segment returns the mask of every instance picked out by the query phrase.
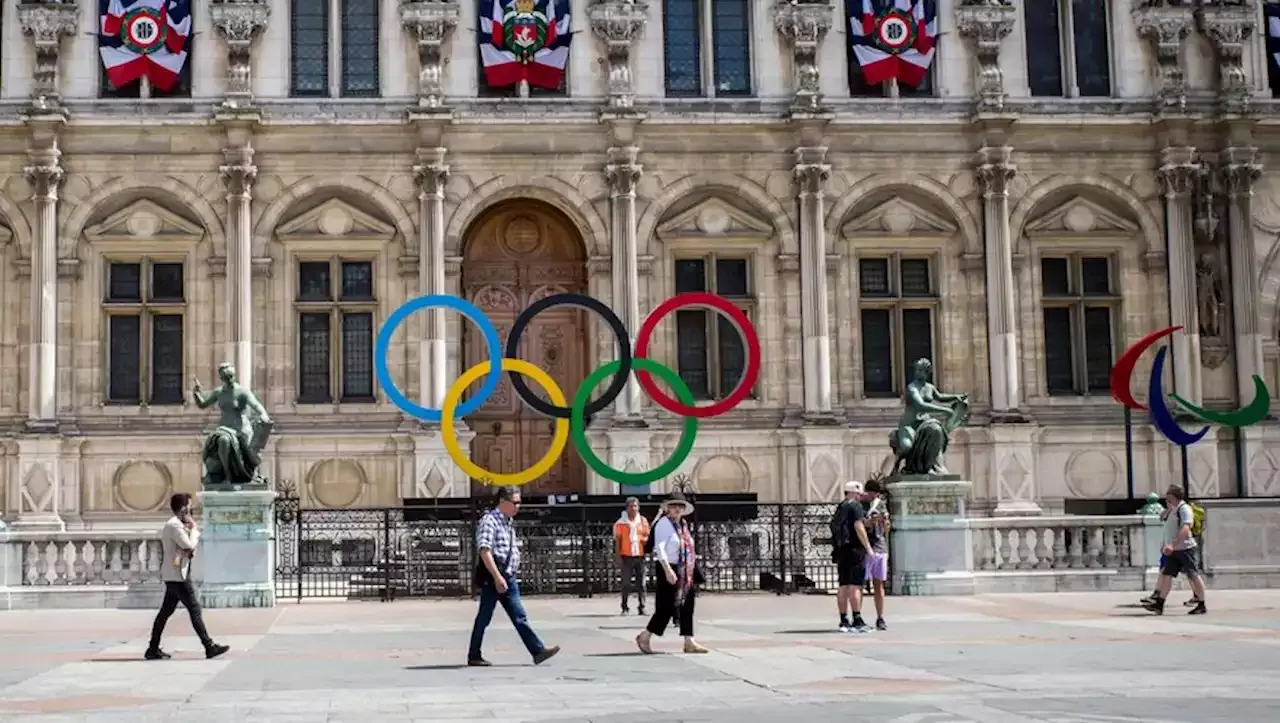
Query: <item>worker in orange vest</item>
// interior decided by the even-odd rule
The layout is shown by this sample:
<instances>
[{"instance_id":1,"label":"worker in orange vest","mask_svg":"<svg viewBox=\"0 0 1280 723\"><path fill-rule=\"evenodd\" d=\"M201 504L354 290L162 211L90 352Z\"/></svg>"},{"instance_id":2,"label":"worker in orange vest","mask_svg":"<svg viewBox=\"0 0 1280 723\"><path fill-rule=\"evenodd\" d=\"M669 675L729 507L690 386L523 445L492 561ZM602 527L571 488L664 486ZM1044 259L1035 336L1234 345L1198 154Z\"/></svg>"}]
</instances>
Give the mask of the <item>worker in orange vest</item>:
<instances>
[{"instance_id":1,"label":"worker in orange vest","mask_svg":"<svg viewBox=\"0 0 1280 723\"><path fill-rule=\"evenodd\" d=\"M639 512L639 500L630 496L626 501L626 508L614 526L614 535L622 575L621 610L624 615L629 613L628 601L630 589L634 585L638 599L639 615L645 615L645 546L650 533L650 523Z\"/></svg>"}]
</instances>

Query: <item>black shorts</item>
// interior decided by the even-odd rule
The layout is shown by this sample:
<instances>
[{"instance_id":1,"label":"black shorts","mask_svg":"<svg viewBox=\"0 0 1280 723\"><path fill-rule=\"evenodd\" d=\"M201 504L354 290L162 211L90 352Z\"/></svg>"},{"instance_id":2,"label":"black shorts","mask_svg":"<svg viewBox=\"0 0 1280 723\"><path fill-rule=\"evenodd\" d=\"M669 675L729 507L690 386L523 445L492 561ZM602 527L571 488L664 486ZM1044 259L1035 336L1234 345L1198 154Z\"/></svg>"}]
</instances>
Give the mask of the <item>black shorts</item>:
<instances>
[{"instance_id":1,"label":"black shorts","mask_svg":"<svg viewBox=\"0 0 1280 723\"><path fill-rule=\"evenodd\" d=\"M1176 577L1181 573L1191 576L1200 574L1197 548L1190 549L1174 551L1165 557L1164 565L1161 570L1162 574L1172 577Z\"/></svg>"},{"instance_id":2,"label":"black shorts","mask_svg":"<svg viewBox=\"0 0 1280 723\"><path fill-rule=\"evenodd\" d=\"M866 558L861 552L855 551L841 552L836 559L838 579L838 585L842 587L849 586L861 587L865 585L866 579Z\"/></svg>"}]
</instances>

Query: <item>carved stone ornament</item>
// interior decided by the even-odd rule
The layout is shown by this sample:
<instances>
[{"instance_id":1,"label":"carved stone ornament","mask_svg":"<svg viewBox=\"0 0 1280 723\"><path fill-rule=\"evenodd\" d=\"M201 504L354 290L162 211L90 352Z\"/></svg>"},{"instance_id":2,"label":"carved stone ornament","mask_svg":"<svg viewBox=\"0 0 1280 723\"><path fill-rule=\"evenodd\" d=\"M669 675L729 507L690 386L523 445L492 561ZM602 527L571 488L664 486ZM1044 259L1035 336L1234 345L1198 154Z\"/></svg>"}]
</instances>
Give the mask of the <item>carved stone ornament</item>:
<instances>
[{"instance_id":1,"label":"carved stone ornament","mask_svg":"<svg viewBox=\"0 0 1280 723\"><path fill-rule=\"evenodd\" d=\"M795 154L796 163L793 169L793 176L799 187L801 196L809 195L820 196L824 194L825 184L831 174L831 166L825 162L827 147L802 147L796 149Z\"/></svg>"},{"instance_id":2,"label":"carved stone ornament","mask_svg":"<svg viewBox=\"0 0 1280 723\"><path fill-rule=\"evenodd\" d=\"M1216 49L1219 72L1218 100L1223 113L1229 115L1243 115L1249 112L1251 93L1242 63L1244 47L1256 32L1258 9L1255 0L1202 0L1196 11L1197 23L1202 31L1211 41Z\"/></svg>"},{"instance_id":3,"label":"carved stone ornament","mask_svg":"<svg viewBox=\"0 0 1280 723\"><path fill-rule=\"evenodd\" d=\"M1202 339L1224 339L1223 320L1227 317L1223 266L1219 247L1207 247L1201 246L1195 260L1196 298L1199 326L1199 333Z\"/></svg>"},{"instance_id":4,"label":"carved stone ornament","mask_svg":"<svg viewBox=\"0 0 1280 723\"><path fill-rule=\"evenodd\" d=\"M448 149L440 147L418 150L418 163L412 168L421 191L420 199L425 200L431 198L443 201L446 185L450 172L450 165L445 162Z\"/></svg>"},{"instance_id":5,"label":"carved stone ornament","mask_svg":"<svg viewBox=\"0 0 1280 723\"><path fill-rule=\"evenodd\" d=\"M1017 171L1016 165L1011 162L1013 148L1006 146L1002 147L984 147L978 151L975 173L978 180L984 197L988 197L1008 194L1009 184L1016 175Z\"/></svg>"},{"instance_id":6,"label":"carved stone ornament","mask_svg":"<svg viewBox=\"0 0 1280 723\"><path fill-rule=\"evenodd\" d=\"M612 197L635 197L637 184L644 168L636 162L639 148L633 146L609 148L609 163L605 166L604 173L609 186Z\"/></svg>"},{"instance_id":7,"label":"carved stone ornament","mask_svg":"<svg viewBox=\"0 0 1280 723\"><path fill-rule=\"evenodd\" d=\"M34 198L38 201L56 201L60 185L64 178L64 169L60 166L61 151L54 146L28 152L29 165L24 167L24 177L31 186Z\"/></svg>"},{"instance_id":8,"label":"carved stone ornament","mask_svg":"<svg viewBox=\"0 0 1280 723\"><path fill-rule=\"evenodd\" d=\"M998 113L1004 111L1006 94L1003 85L1003 73L999 66L999 54L1002 41L1011 33L1017 14L1017 9L1011 1L1005 2L998 0L965 0L956 10L957 30L961 36L972 40L975 48L978 96L977 109L979 113Z\"/></svg>"},{"instance_id":9,"label":"carved stone ornament","mask_svg":"<svg viewBox=\"0 0 1280 723\"><path fill-rule=\"evenodd\" d=\"M1171 198L1190 196L1196 191L1200 183L1201 173L1201 165L1197 162L1195 149L1190 147L1165 147L1161 153L1161 165L1158 170L1158 174L1164 195Z\"/></svg>"},{"instance_id":10,"label":"carved stone ornament","mask_svg":"<svg viewBox=\"0 0 1280 723\"><path fill-rule=\"evenodd\" d=\"M1178 0L1140 0L1133 13L1139 35L1150 42L1156 53L1158 80L1156 95L1159 101L1159 112L1180 114L1186 111L1186 87L1181 61L1181 44L1189 34L1194 24L1194 10L1189 2Z\"/></svg>"},{"instance_id":11,"label":"carved stone ornament","mask_svg":"<svg viewBox=\"0 0 1280 723\"><path fill-rule=\"evenodd\" d=\"M210 6L212 23L227 43L226 92L222 105L226 110L238 110L253 107L252 87L251 46L253 40L267 25L270 15L270 7L265 0L213 0Z\"/></svg>"},{"instance_id":12,"label":"carved stone ornament","mask_svg":"<svg viewBox=\"0 0 1280 723\"><path fill-rule=\"evenodd\" d=\"M1229 147L1220 154L1219 172L1222 189L1228 197L1251 196L1255 182L1261 177L1262 166L1256 162L1259 149L1251 147Z\"/></svg>"},{"instance_id":13,"label":"carved stone ornament","mask_svg":"<svg viewBox=\"0 0 1280 723\"><path fill-rule=\"evenodd\" d=\"M28 0L17 4L19 23L24 33L32 38L35 50L35 63L31 96L32 109L41 112L59 113L63 111L59 93L59 72L60 42L63 37L75 35L78 27L79 5L73 0L46 0L33 2Z\"/></svg>"},{"instance_id":14,"label":"carved stone ornament","mask_svg":"<svg viewBox=\"0 0 1280 723\"><path fill-rule=\"evenodd\" d=\"M425 110L445 110L446 104L443 83L443 66L447 62L442 53L442 47L451 33L457 26L459 18L459 8L456 0L406 0L400 4L400 15L402 26L416 38L419 60L418 95L417 108Z\"/></svg>"},{"instance_id":15,"label":"carved stone ornament","mask_svg":"<svg viewBox=\"0 0 1280 723\"><path fill-rule=\"evenodd\" d=\"M224 164L219 167L219 175L228 193L228 197L248 200L251 196L253 184L256 180L257 168L253 163L254 150L247 146L224 149Z\"/></svg>"},{"instance_id":16,"label":"carved stone ornament","mask_svg":"<svg viewBox=\"0 0 1280 723\"><path fill-rule=\"evenodd\" d=\"M592 30L604 42L606 51L608 108L614 111L630 111L634 105L634 95L631 66L631 50L645 27L648 10L648 4L634 0L599 0L587 8L587 14Z\"/></svg>"},{"instance_id":17,"label":"carved stone ornament","mask_svg":"<svg viewBox=\"0 0 1280 723\"><path fill-rule=\"evenodd\" d=\"M792 106L792 111L806 113L817 113L823 110L820 86L820 72L817 55L822 42L832 25L833 7L827 0L778 0L774 5L775 29L792 43L794 75L794 96Z\"/></svg>"}]
</instances>

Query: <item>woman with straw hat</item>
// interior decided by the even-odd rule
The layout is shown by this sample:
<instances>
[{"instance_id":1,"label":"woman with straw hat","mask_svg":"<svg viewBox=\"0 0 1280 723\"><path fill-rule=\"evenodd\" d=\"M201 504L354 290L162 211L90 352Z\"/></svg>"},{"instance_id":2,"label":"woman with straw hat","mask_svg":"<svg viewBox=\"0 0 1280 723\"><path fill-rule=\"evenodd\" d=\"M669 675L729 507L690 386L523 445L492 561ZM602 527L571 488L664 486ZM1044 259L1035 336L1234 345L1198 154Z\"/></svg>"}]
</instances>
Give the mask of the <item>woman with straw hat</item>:
<instances>
[{"instance_id":1,"label":"woman with straw hat","mask_svg":"<svg viewBox=\"0 0 1280 723\"><path fill-rule=\"evenodd\" d=\"M709 651L694 640L693 622L696 587L701 581L701 575L697 569L693 538L684 517L693 512L693 506L676 490L662 505L664 514L653 528L653 548L657 586L654 613L645 629L636 638L636 644L643 653L653 653L650 644L653 635L662 636L673 617L678 623L681 635L684 639L683 653L705 653Z\"/></svg>"}]
</instances>

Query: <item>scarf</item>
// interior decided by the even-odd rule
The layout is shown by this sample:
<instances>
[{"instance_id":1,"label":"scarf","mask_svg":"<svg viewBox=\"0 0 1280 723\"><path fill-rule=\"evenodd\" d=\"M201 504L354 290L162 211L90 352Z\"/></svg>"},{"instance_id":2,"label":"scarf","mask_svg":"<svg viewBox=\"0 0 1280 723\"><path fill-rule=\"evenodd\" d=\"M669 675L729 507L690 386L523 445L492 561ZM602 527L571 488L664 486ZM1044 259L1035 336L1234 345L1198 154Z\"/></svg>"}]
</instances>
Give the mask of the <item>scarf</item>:
<instances>
[{"instance_id":1,"label":"scarf","mask_svg":"<svg viewBox=\"0 0 1280 723\"><path fill-rule=\"evenodd\" d=\"M680 542L678 591L676 600L678 605L682 604L694 585L694 572L696 561L696 557L694 549L694 542L687 525L682 521L679 527Z\"/></svg>"}]
</instances>

